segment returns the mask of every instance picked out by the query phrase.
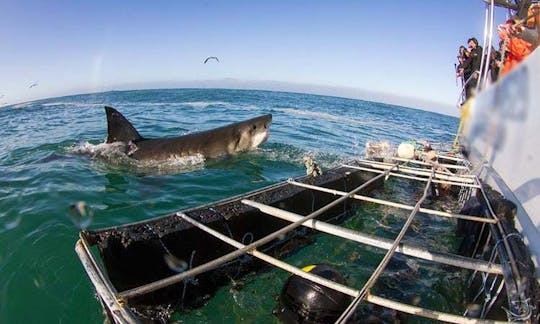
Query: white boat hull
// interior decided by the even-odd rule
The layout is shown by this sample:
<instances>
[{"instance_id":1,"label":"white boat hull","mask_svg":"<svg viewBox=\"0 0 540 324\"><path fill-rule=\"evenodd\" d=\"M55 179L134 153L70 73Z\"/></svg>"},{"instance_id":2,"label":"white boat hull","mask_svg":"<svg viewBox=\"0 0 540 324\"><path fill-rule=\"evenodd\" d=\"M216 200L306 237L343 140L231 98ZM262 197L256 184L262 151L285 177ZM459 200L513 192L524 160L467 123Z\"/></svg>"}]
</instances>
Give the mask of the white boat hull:
<instances>
[{"instance_id":1,"label":"white boat hull","mask_svg":"<svg viewBox=\"0 0 540 324\"><path fill-rule=\"evenodd\" d=\"M484 90L475 98L470 107L469 117L464 121L464 143L469 153L474 169L479 171L480 178L517 205L516 227L523 236L536 268L536 277L540 279L540 135L540 51L536 50L525 61L501 79Z\"/></svg>"}]
</instances>

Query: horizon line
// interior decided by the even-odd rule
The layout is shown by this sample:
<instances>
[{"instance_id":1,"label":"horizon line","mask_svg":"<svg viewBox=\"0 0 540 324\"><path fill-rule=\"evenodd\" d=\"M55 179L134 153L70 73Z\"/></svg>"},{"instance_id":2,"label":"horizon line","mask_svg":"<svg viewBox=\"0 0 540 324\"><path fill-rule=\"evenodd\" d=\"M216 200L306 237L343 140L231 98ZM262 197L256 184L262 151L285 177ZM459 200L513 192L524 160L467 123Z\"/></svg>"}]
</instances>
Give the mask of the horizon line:
<instances>
[{"instance_id":1,"label":"horizon line","mask_svg":"<svg viewBox=\"0 0 540 324\"><path fill-rule=\"evenodd\" d=\"M37 101L71 96L102 93L116 91L160 90L169 89L218 89L271 91L328 96L349 99L355 99L399 106L407 108L427 111L455 117L459 116L459 111L455 106L439 102L417 98L351 87L319 84L299 83L284 81L262 80L243 80L232 78L223 78L221 79L197 80L177 80L121 83L92 89L77 88L59 92L50 96L42 97L0 106L5 107L25 104Z\"/></svg>"}]
</instances>

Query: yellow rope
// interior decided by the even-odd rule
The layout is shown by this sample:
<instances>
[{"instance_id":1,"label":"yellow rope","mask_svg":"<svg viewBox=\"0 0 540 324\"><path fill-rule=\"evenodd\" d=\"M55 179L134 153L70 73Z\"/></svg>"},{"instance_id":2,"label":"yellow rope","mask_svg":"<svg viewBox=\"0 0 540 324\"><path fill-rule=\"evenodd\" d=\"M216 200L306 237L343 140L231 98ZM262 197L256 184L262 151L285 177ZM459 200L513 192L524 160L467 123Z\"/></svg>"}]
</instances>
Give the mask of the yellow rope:
<instances>
[{"instance_id":1,"label":"yellow rope","mask_svg":"<svg viewBox=\"0 0 540 324\"><path fill-rule=\"evenodd\" d=\"M458 142L462 132L464 124L466 123L470 114L470 107L472 104L474 97L470 97L461 107L460 122L458 128L455 139L453 144L453 148L456 152L459 149Z\"/></svg>"}]
</instances>

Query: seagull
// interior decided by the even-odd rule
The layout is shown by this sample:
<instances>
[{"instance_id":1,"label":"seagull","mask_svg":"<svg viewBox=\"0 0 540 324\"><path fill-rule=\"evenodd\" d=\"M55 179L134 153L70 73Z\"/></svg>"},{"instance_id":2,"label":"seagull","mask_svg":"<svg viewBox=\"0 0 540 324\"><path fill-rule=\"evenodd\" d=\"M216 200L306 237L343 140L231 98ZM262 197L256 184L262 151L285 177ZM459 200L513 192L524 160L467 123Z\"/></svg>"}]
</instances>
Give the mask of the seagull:
<instances>
[{"instance_id":1,"label":"seagull","mask_svg":"<svg viewBox=\"0 0 540 324\"><path fill-rule=\"evenodd\" d=\"M218 58L214 56L209 56L211 57L207 57L204 61L204 65L205 64L211 59L215 59L218 63L219 61L219 59Z\"/></svg>"},{"instance_id":2,"label":"seagull","mask_svg":"<svg viewBox=\"0 0 540 324\"><path fill-rule=\"evenodd\" d=\"M29 86L29 88L32 88L38 85L38 81L36 81L32 82Z\"/></svg>"}]
</instances>

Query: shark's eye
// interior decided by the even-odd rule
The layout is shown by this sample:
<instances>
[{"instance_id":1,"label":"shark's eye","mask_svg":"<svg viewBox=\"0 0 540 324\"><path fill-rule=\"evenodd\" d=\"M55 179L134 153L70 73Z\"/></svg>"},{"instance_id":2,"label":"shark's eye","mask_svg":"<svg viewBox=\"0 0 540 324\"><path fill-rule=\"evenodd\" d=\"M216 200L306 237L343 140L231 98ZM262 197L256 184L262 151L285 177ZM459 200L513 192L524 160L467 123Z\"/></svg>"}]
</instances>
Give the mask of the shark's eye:
<instances>
[{"instance_id":1,"label":"shark's eye","mask_svg":"<svg viewBox=\"0 0 540 324\"><path fill-rule=\"evenodd\" d=\"M255 130L256 130L257 126L255 125L253 125L252 129Z\"/></svg>"}]
</instances>

